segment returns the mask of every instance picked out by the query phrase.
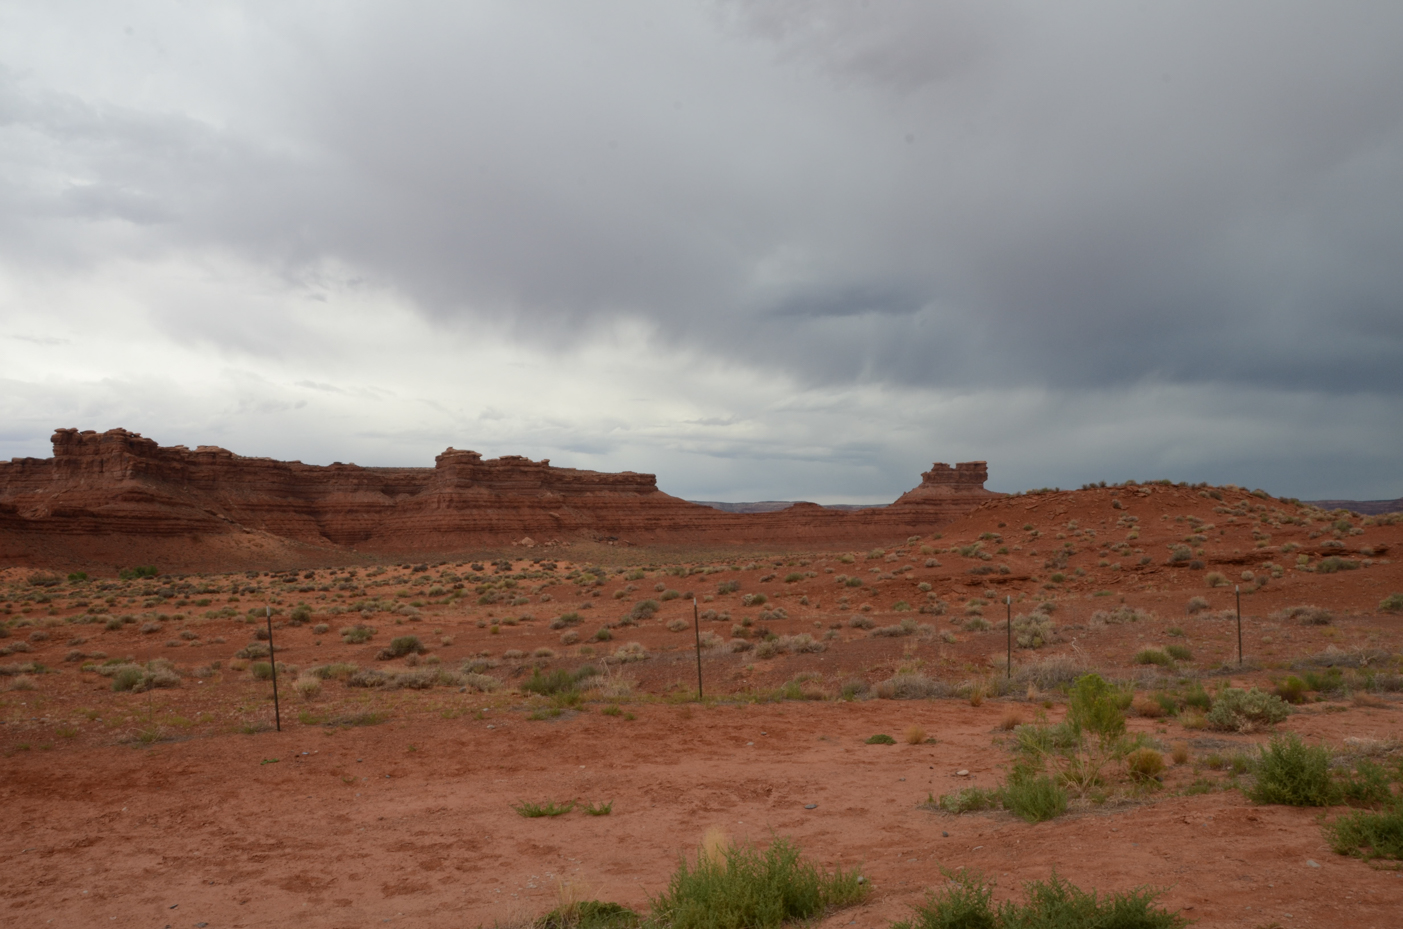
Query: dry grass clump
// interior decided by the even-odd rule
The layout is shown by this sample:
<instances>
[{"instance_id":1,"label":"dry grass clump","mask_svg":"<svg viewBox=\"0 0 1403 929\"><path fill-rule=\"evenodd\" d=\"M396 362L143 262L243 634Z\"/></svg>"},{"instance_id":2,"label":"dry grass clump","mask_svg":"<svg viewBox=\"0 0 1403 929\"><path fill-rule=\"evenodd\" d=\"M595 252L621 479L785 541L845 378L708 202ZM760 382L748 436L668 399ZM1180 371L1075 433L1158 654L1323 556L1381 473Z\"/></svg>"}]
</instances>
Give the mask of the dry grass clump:
<instances>
[{"instance_id":1,"label":"dry grass clump","mask_svg":"<svg viewBox=\"0 0 1403 929\"><path fill-rule=\"evenodd\" d=\"M294 690L305 700L309 701L313 699L321 692L322 682L318 676L309 672L304 672L294 683Z\"/></svg>"},{"instance_id":2,"label":"dry grass clump","mask_svg":"<svg viewBox=\"0 0 1403 929\"><path fill-rule=\"evenodd\" d=\"M1099 610L1094 612L1091 618L1092 624L1120 624L1145 621L1150 623L1158 618L1153 612L1139 609L1126 605L1122 605L1110 610Z\"/></svg>"},{"instance_id":3,"label":"dry grass clump","mask_svg":"<svg viewBox=\"0 0 1403 929\"><path fill-rule=\"evenodd\" d=\"M897 672L892 678L874 684L873 693L880 699L920 699L949 696L951 688L939 680L931 678L919 672Z\"/></svg>"},{"instance_id":4,"label":"dry grass clump","mask_svg":"<svg viewBox=\"0 0 1403 929\"><path fill-rule=\"evenodd\" d=\"M1023 715L1017 708L1010 708L1005 712L998 725L998 728L1003 731L1012 731L1025 722Z\"/></svg>"},{"instance_id":5,"label":"dry grass clump","mask_svg":"<svg viewBox=\"0 0 1403 929\"><path fill-rule=\"evenodd\" d=\"M1328 610L1312 605L1300 605L1285 608L1272 615L1272 619L1279 622L1286 621L1294 621L1306 625L1329 625L1333 619L1332 615Z\"/></svg>"},{"instance_id":6,"label":"dry grass clump","mask_svg":"<svg viewBox=\"0 0 1403 929\"><path fill-rule=\"evenodd\" d=\"M1135 696L1131 705L1132 710L1139 716L1147 718L1158 718L1165 715L1164 707L1156 700L1144 694Z\"/></svg>"},{"instance_id":7,"label":"dry grass clump","mask_svg":"<svg viewBox=\"0 0 1403 929\"><path fill-rule=\"evenodd\" d=\"M1187 763L1189 759L1189 748L1187 743L1181 741L1173 744L1171 748L1171 757L1176 765L1182 765Z\"/></svg>"},{"instance_id":8,"label":"dry grass clump","mask_svg":"<svg viewBox=\"0 0 1403 929\"><path fill-rule=\"evenodd\" d=\"M1034 685L1041 690L1051 690L1063 685L1070 684L1087 672L1085 664L1071 655L1054 655L1032 663L1019 667L1015 673L1015 681L1022 685Z\"/></svg>"},{"instance_id":9,"label":"dry grass clump","mask_svg":"<svg viewBox=\"0 0 1403 929\"><path fill-rule=\"evenodd\" d=\"M1185 612L1189 615L1196 615L1211 608L1209 601L1203 597L1195 596L1188 601Z\"/></svg>"},{"instance_id":10,"label":"dry grass clump","mask_svg":"<svg viewBox=\"0 0 1403 929\"><path fill-rule=\"evenodd\" d=\"M924 743L927 737L925 729L919 725L914 724L905 728L904 735L904 741L910 745L916 745Z\"/></svg>"}]
</instances>

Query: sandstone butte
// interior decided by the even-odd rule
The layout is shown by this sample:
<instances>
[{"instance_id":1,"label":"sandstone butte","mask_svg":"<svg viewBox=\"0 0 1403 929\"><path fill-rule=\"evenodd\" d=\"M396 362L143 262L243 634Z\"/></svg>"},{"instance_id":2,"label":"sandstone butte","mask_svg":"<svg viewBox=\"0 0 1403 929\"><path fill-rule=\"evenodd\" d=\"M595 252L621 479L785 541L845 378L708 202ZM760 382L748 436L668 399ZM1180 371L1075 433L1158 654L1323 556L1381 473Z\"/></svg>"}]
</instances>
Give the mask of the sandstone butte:
<instances>
[{"instance_id":1,"label":"sandstone butte","mask_svg":"<svg viewBox=\"0 0 1403 929\"><path fill-rule=\"evenodd\" d=\"M927 533L1002 495L985 489L986 462L935 463L919 485L886 507L843 512L804 502L770 513L731 514L660 492L654 474L610 473L564 468L514 455L486 460L477 452L447 448L432 467L367 467L338 463L322 466L237 455L221 447L167 447L121 428L100 433L61 427L52 437L54 457L0 461L0 564L127 564L158 560L168 566L310 559L351 551L379 556L441 553L507 545L550 546L575 541L655 545L816 545L878 541Z\"/></svg>"}]
</instances>

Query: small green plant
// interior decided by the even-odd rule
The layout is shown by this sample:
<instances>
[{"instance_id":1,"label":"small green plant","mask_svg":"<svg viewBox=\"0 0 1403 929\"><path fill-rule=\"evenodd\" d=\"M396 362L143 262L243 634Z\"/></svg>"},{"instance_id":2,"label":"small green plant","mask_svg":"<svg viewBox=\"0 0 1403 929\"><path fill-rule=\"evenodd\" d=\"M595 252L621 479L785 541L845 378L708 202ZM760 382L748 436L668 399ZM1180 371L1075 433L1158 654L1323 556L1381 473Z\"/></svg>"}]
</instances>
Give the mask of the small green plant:
<instances>
[{"instance_id":1,"label":"small green plant","mask_svg":"<svg viewBox=\"0 0 1403 929\"><path fill-rule=\"evenodd\" d=\"M1155 904L1160 892L1145 888L1100 896L1095 891L1087 892L1053 874L1048 881L1032 881L1024 886L1024 902L1007 901L995 908L992 900L992 882L976 871L964 870L959 872L944 872L949 884L940 890L929 894L923 904L915 908L915 919L893 923L891 929L1009 929L1105 927L1117 929L1180 929L1190 923L1184 916L1166 911Z\"/></svg>"},{"instance_id":2,"label":"small green plant","mask_svg":"<svg viewBox=\"0 0 1403 929\"><path fill-rule=\"evenodd\" d=\"M1341 793L1330 774L1330 752L1323 746L1310 746L1292 732L1284 736L1275 738L1262 748L1255 765L1256 781L1245 793L1256 803L1301 806L1328 806L1339 801Z\"/></svg>"},{"instance_id":3,"label":"small green plant","mask_svg":"<svg viewBox=\"0 0 1403 929\"><path fill-rule=\"evenodd\" d=\"M602 715L614 717L622 716L623 714L621 707L616 704L611 704L599 710Z\"/></svg>"},{"instance_id":4,"label":"small green plant","mask_svg":"<svg viewBox=\"0 0 1403 929\"><path fill-rule=\"evenodd\" d=\"M640 915L618 903L593 900L570 902L545 915L531 925L531 929L637 929L641 923Z\"/></svg>"},{"instance_id":5,"label":"small green plant","mask_svg":"<svg viewBox=\"0 0 1403 929\"><path fill-rule=\"evenodd\" d=\"M557 817L571 812L575 807L575 802L571 801L561 804L551 801L540 803L526 802L524 801L511 807L521 816L527 818Z\"/></svg>"},{"instance_id":6,"label":"small green plant","mask_svg":"<svg viewBox=\"0 0 1403 929\"><path fill-rule=\"evenodd\" d=\"M957 814L998 808L1001 804L999 791L970 787L936 798L931 797L922 805Z\"/></svg>"},{"instance_id":7,"label":"small green plant","mask_svg":"<svg viewBox=\"0 0 1403 929\"><path fill-rule=\"evenodd\" d=\"M1393 593L1381 600L1379 605L1379 609L1384 612L1396 613L1403 612L1403 593Z\"/></svg>"},{"instance_id":8,"label":"small green plant","mask_svg":"<svg viewBox=\"0 0 1403 929\"><path fill-rule=\"evenodd\" d=\"M119 577L122 580L130 580L148 577L155 577L159 573L156 566L139 566L120 570Z\"/></svg>"},{"instance_id":9,"label":"small green plant","mask_svg":"<svg viewBox=\"0 0 1403 929\"><path fill-rule=\"evenodd\" d=\"M671 929L776 929L787 921L816 919L829 909L854 905L864 899L869 887L856 872L828 871L802 858L798 847L787 839L777 838L764 852L749 844L729 845L699 851L694 864L682 859L666 890L652 901L652 920Z\"/></svg>"},{"instance_id":10,"label":"small green plant","mask_svg":"<svg viewBox=\"0 0 1403 929\"><path fill-rule=\"evenodd\" d=\"M1164 650L1170 658L1176 661L1188 661L1192 660L1192 654L1189 648L1184 645L1177 643L1172 643L1166 646Z\"/></svg>"},{"instance_id":11,"label":"small green plant","mask_svg":"<svg viewBox=\"0 0 1403 929\"><path fill-rule=\"evenodd\" d=\"M999 794L1006 809L1030 823L1037 823L1052 819L1066 811L1068 802L1068 791L1050 777L1044 775L1035 777L1026 776L1010 778Z\"/></svg>"},{"instance_id":12,"label":"small green plant","mask_svg":"<svg viewBox=\"0 0 1403 929\"><path fill-rule=\"evenodd\" d=\"M1158 648L1147 648L1138 651L1134 657L1135 663L1149 665L1168 666L1172 664L1173 660L1166 650Z\"/></svg>"},{"instance_id":13,"label":"small green plant","mask_svg":"<svg viewBox=\"0 0 1403 929\"><path fill-rule=\"evenodd\" d=\"M597 817L609 815L612 811L613 801L597 803L589 803L584 806L584 812L588 815Z\"/></svg>"},{"instance_id":14,"label":"small green plant","mask_svg":"<svg viewBox=\"0 0 1403 929\"><path fill-rule=\"evenodd\" d=\"M1398 860L1403 858L1403 796L1393 800L1391 807L1379 812L1360 811L1345 815L1325 827L1326 836L1335 852L1368 860L1379 858Z\"/></svg>"},{"instance_id":15,"label":"small green plant","mask_svg":"<svg viewBox=\"0 0 1403 929\"><path fill-rule=\"evenodd\" d=\"M880 733L872 736L865 740L865 744L874 744L891 745L896 744L896 739L888 734Z\"/></svg>"}]
</instances>

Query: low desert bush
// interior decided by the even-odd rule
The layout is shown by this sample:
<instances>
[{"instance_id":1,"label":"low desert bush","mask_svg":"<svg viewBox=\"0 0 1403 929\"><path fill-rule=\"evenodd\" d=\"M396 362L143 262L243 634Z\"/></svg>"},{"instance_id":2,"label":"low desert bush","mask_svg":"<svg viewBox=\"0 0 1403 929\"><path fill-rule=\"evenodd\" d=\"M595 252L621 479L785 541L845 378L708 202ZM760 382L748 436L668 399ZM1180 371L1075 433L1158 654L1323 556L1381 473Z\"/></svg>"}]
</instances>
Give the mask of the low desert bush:
<instances>
[{"instance_id":1,"label":"low desert bush","mask_svg":"<svg viewBox=\"0 0 1403 929\"><path fill-rule=\"evenodd\" d=\"M1121 706L1120 692L1097 674L1091 673L1077 679L1070 692L1068 704L1068 720L1076 730L1093 733L1105 738L1117 737L1125 733L1125 719Z\"/></svg>"},{"instance_id":2,"label":"low desert bush","mask_svg":"<svg viewBox=\"0 0 1403 929\"><path fill-rule=\"evenodd\" d=\"M1176 643L1172 643L1163 648L1170 658L1176 661L1190 661L1192 658L1192 654L1189 648L1181 644Z\"/></svg>"},{"instance_id":3,"label":"low desert bush","mask_svg":"<svg viewBox=\"0 0 1403 929\"><path fill-rule=\"evenodd\" d=\"M992 884L976 871L963 870L959 872L947 872L948 883L940 890L929 894L922 905L915 907L914 919L891 924L891 929L1009 929L1105 927L1119 929L1180 929L1190 923L1187 919L1156 906L1159 892L1144 888L1101 896L1094 891L1086 892L1053 874L1047 882L1033 880L1024 886L1024 902L1009 900L996 907L992 900Z\"/></svg>"},{"instance_id":4,"label":"low desert bush","mask_svg":"<svg viewBox=\"0 0 1403 929\"><path fill-rule=\"evenodd\" d=\"M1289 706L1277 696L1263 692L1255 688L1245 691L1228 687L1218 695L1206 716L1208 728L1220 731L1250 732L1258 729L1267 728L1284 720L1290 713Z\"/></svg>"},{"instance_id":5,"label":"low desert bush","mask_svg":"<svg viewBox=\"0 0 1403 929\"><path fill-rule=\"evenodd\" d=\"M594 900L570 900L564 902L558 907L530 924L530 929L637 929L642 922L638 913L618 903Z\"/></svg>"},{"instance_id":6,"label":"low desert bush","mask_svg":"<svg viewBox=\"0 0 1403 929\"><path fill-rule=\"evenodd\" d=\"M776 838L764 852L750 844L728 845L699 850L694 864L682 859L662 895L652 900L652 920L671 929L776 929L787 921L814 920L830 910L862 902L869 887L856 872L846 872L840 869L830 872L801 857L799 848L788 839Z\"/></svg>"},{"instance_id":7,"label":"low desert bush","mask_svg":"<svg viewBox=\"0 0 1403 929\"><path fill-rule=\"evenodd\" d=\"M1253 767L1256 782L1244 792L1256 803L1298 806L1328 806L1339 801L1342 793L1330 774L1330 753L1326 747L1308 745L1292 732L1274 739L1266 746L1262 747Z\"/></svg>"},{"instance_id":8,"label":"low desert bush","mask_svg":"<svg viewBox=\"0 0 1403 929\"><path fill-rule=\"evenodd\" d=\"M1336 556L1331 556L1322 559L1316 564L1315 571L1319 574L1328 574L1342 571L1359 569L1360 565L1358 561L1346 559Z\"/></svg>"},{"instance_id":9,"label":"low desert bush","mask_svg":"<svg viewBox=\"0 0 1403 929\"><path fill-rule=\"evenodd\" d=\"M1135 663L1140 664L1164 666L1172 666L1173 660L1165 650L1158 648L1147 648L1139 651L1134 657Z\"/></svg>"},{"instance_id":10,"label":"low desert bush","mask_svg":"<svg viewBox=\"0 0 1403 929\"><path fill-rule=\"evenodd\" d=\"M1066 788L1047 775L1011 778L1000 791L1003 806L1017 816L1030 823L1037 823L1052 819L1067 811L1068 795Z\"/></svg>"},{"instance_id":11,"label":"low desert bush","mask_svg":"<svg viewBox=\"0 0 1403 929\"><path fill-rule=\"evenodd\" d=\"M1205 576L1205 583L1210 587L1214 588L1228 585L1228 580L1224 574L1219 571L1208 572Z\"/></svg>"},{"instance_id":12,"label":"low desert bush","mask_svg":"<svg viewBox=\"0 0 1403 929\"><path fill-rule=\"evenodd\" d=\"M305 700L311 700L319 694L322 686L321 678L310 672L305 672L294 682L294 690Z\"/></svg>"},{"instance_id":13,"label":"low desert bush","mask_svg":"<svg viewBox=\"0 0 1403 929\"><path fill-rule=\"evenodd\" d=\"M1159 752L1149 748L1140 748L1129 753L1126 758L1127 772L1129 777L1135 781L1144 782L1158 779L1165 767L1163 756Z\"/></svg>"},{"instance_id":14,"label":"low desert bush","mask_svg":"<svg viewBox=\"0 0 1403 929\"><path fill-rule=\"evenodd\" d=\"M909 671L896 673L889 679L879 682L873 686L873 692L879 699L920 699L949 696L952 691L950 687L937 679L931 678L920 672Z\"/></svg>"},{"instance_id":15,"label":"low desert bush","mask_svg":"<svg viewBox=\"0 0 1403 929\"><path fill-rule=\"evenodd\" d=\"M1294 621L1306 625L1329 625L1332 620L1332 615L1328 610L1315 606L1300 605L1286 608L1272 615L1272 619L1279 621Z\"/></svg>"},{"instance_id":16,"label":"low desert bush","mask_svg":"<svg viewBox=\"0 0 1403 929\"><path fill-rule=\"evenodd\" d=\"M1398 860L1403 858L1403 796L1399 796L1385 810L1378 812L1359 811L1345 815L1324 828L1333 849L1340 854L1347 854L1367 860L1378 858Z\"/></svg>"},{"instance_id":17,"label":"low desert bush","mask_svg":"<svg viewBox=\"0 0 1403 929\"><path fill-rule=\"evenodd\" d=\"M346 644L362 644L368 641L374 635L376 630L372 627L360 624L354 626L342 628L339 633Z\"/></svg>"},{"instance_id":18,"label":"low desert bush","mask_svg":"<svg viewBox=\"0 0 1403 929\"><path fill-rule=\"evenodd\" d=\"M1379 609L1384 612L1396 613L1403 612L1403 593L1393 593L1381 600L1379 605Z\"/></svg>"},{"instance_id":19,"label":"low desert bush","mask_svg":"<svg viewBox=\"0 0 1403 929\"><path fill-rule=\"evenodd\" d=\"M1195 615L1210 609L1210 602L1203 597L1195 596L1188 601L1186 608L1186 612L1190 615Z\"/></svg>"},{"instance_id":20,"label":"low desert bush","mask_svg":"<svg viewBox=\"0 0 1403 929\"><path fill-rule=\"evenodd\" d=\"M390 660L410 655L417 655L426 653L427 649L416 635L395 637L387 647L382 649L375 657L379 660Z\"/></svg>"},{"instance_id":21,"label":"low desert bush","mask_svg":"<svg viewBox=\"0 0 1403 929\"><path fill-rule=\"evenodd\" d=\"M891 745L896 744L896 740L888 734L882 733L877 733L865 740L865 744L872 744Z\"/></svg>"},{"instance_id":22,"label":"low desert bush","mask_svg":"<svg viewBox=\"0 0 1403 929\"><path fill-rule=\"evenodd\" d=\"M904 740L907 744L914 745L923 744L926 740L926 732L924 728L918 725L912 725L907 727L904 733Z\"/></svg>"}]
</instances>

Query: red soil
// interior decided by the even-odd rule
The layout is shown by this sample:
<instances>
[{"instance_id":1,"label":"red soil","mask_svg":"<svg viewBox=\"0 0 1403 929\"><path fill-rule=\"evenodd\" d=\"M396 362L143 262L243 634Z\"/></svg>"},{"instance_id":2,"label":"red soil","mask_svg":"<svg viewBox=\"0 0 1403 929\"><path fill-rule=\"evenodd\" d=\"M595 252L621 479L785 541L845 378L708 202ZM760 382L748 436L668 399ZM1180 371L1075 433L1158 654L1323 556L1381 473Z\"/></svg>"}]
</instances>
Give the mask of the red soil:
<instances>
[{"instance_id":1,"label":"red soil","mask_svg":"<svg viewBox=\"0 0 1403 929\"><path fill-rule=\"evenodd\" d=\"M1166 887L1163 903L1209 926L1394 926L1403 910L1403 875L1330 852L1317 810L1252 805L1207 763L1269 737L1186 729L1183 718L1132 718L1131 728L1189 748L1189 763L1169 766L1162 786L1032 826L1001 812L955 816L919 808L928 795L1001 782L1011 761L1003 719L1061 718L1063 699L1051 690L984 700L774 700L774 687L801 677L810 697L836 696L846 681L878 682L905 668L954 684L992 683L1002 669L1004 630L966 631L965 601L982 599L985 620L1000 622L1006 593L1016 615L1049 598L1058 632L1045 648L1015 650L1015 668L1061 654L1115 677L1173 690L1179 676L1270 687L1292 660L1332 649L1367 657L1373 670L1399 671L1399 616L1377 611L1383 596L1403 590L1403 570L1389 557L1403 541L1403 523L1338 529L1320 513L1226 489L1219 501L1190 489L1155 486L1001 498L919 542L895 541L888 554L842 562L834 551L767 557L757 569L675 576L653 550L590 549L591 557L637 558L645 579L609 572L602 587L566 579L575 563L561 560L553 573L518 558L511 571L529 605L479 604L469 565L306 578L171 577L95 591L100 583L35 589L28 569L3 572L10 638L31 646L0 661L46 665L0 699L0 800L10 825L0 843L7 870L0 920L4 925L359 926L388 920L426 926L470 926L539 915L556 905L558 878L589 884L591 895L643 907L711 826L757 842L788 835L824 864L860 867L875 889L867 903L829 916L824 926L883 927L943 880L941 868L976 867L997 878L1000 898L1052 870L1086 888ZM261 607L269 597L288 615L299 601L334 628L364 621L380 630L368 644L348 645L307 625L276 629L279 660L304 667L338 661L404 672L406 663L374 660L392 635L418 634L446 669L489 652L504 691L351 689L333 680L306 703L282 680L283 732L240 732L272 723L270 688L230 662L254 631L239 618L203 618L207 609ZM732 617L701 624L725 638L745 615L781 636L810 632L827 650L767 658L715 649L703 657L709 704L686 703L695 675L691 627L671 632L667 623L692 617L691 603L676 598L587 657L548 623L564 610L580 611L582 640L660 584L706 597ZM633 640L651 657L610 668L632 682L632 695L533 720L546 701L514 691L534 663L504 654L550 647L549 668L575 668ZM1384 751L1403 737L1397 694L1308 701L1279 728L1340 748L1350 739L1376 740ZM69 650L175 662L181 686L142 694L112 692L110 680L63 660ZM1221 671L1237 659L1230 589L1206 587L1207 572L1270 574L1282 573L1243 598L1245 669ZM571 799L614 802L612 815L523 819L512 803ZM1176 643L1193 652L1177 671L1152 680L1132 658L1142 648ZM874 637L847 621L868 614L882 627L910 617L935 628L904 637ZM372 599L396 601L424 597L420 615L330 613ZM1172 546L1191 534L1189 516L1199 520L1202 569L1168 564ZM423 594L413 581L445 571L464 578L463 599ZM1305 603L1331 609L1330 625L1304 625L1275 613ZM1115 625L1093 620L1093 611L1125 604L1156 616ZM115 599L100 616L137 615L124 627L68 622L99 608L103 594ZM1339 552L1361 566L1328 574L1296 568L1303 552L1310 568ZM893 610L928 602L921 582L948 608L944 615ZM349 727L330 724L369 711L386 716L380 724ZM992 561L957 554L981 535ZM1063 567L1044 565L1069 540L1078 548ZM60 590L80 592L47 604L20 598ZM1207 597L1213 609L1186 617L1189 596ZM204 608L182 584L217 588ZM917 725L937 741L910 745L901 737ZM896 746L863 744L876 731L896 736ZM1181 793L1198 778L1216 788L1198 796ZM844 572L866 579L858 589L834 583ZM741 596L764 592L769 602L747 608ZM741 590L717 595L717 582L734 579ZM1116 522L1135 514L1140 538ZM634 718L601 714L613 701ZM786 618L757 617L779 605Z\"/></svg>"}]
</instances>

